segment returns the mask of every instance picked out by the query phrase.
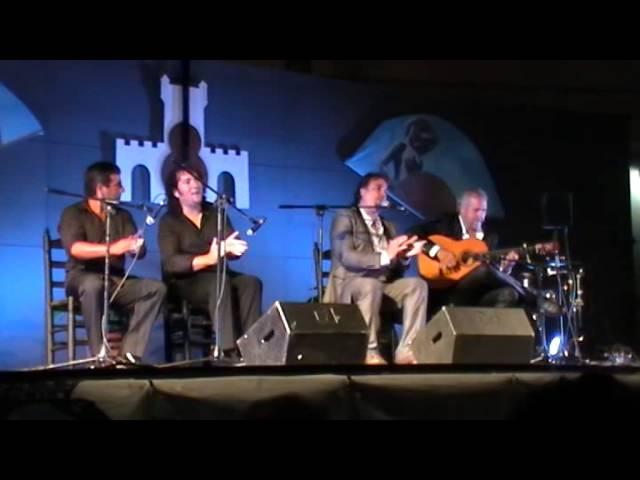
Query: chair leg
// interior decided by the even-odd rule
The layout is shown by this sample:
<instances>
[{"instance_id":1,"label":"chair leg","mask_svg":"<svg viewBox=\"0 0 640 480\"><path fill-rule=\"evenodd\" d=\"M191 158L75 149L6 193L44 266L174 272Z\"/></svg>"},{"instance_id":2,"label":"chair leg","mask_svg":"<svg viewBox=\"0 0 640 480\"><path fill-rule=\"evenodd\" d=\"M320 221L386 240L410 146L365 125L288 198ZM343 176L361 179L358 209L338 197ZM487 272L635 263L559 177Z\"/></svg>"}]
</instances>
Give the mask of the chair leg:
<instances>
[{"instance_id":1,"label":"chair leg","mask_svg":"<svg viewBox=\"0 0 640 480\"><path fill-rule=\"evenodd\" d=\"M47 365L52 365L54 360L53 355L53 322L54 314L49 303L46 306L47 311L46 312L46 357Z\"/></svg>"},{"instance_id":2,"label":"chair leg","mask_svg":"<svg viewBox=\"0 0 640 480\"><path fill-rule=\"evenodd\" d=\"M71 361L75 360L75 324L74 303L74 299L71 295L68 298L67 327L68 356L68 360Z\"/></svg>"},{"instance_id":3,"label":"chair leg","mask_svg":"<svg viewBox=\"0 0 640 480\"><path fill-rule=\"evenodd\" d=\"M189 308L186 301L183 300L182 305L182 311L184 322L185 329L184 334L184 360L190 360L191 358L190 351L191 353L190 338L191 330L190 319L190 315Z\"/></svg>"},{"instance_id":4,"label":"chair leg","mask_svg":"<svg viewBox=\"0 0 640 480\"><path fill-rule=\"evenodd\" d=\"M171 324L171 313L169 309L165 306L163 317L164 321L163 328L164 332L165 362L172 362L173 360L172 350L171 335L171 330L170 332Z\"/></svg>"}]
</instances>

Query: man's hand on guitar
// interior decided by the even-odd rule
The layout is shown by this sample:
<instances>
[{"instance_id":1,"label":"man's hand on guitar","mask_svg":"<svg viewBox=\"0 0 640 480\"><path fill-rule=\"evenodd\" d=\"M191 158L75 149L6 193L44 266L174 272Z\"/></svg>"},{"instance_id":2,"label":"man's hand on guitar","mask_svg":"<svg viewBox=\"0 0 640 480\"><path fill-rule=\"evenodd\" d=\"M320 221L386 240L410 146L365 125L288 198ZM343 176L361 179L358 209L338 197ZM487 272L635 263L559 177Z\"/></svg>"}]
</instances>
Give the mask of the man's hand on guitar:
<instances>
[{"instance_id":1,"label":"man's hand on guitar","mask_svg":"<svg viewBox=\"0 0 640 480\"><path fill-rule=\"evenodd\" d=\"M450 252L441 247L437 252L436 256L440 263L443 268L450 269L454 269L458 264L456 257Z\"/></svg>"}]
</instances>

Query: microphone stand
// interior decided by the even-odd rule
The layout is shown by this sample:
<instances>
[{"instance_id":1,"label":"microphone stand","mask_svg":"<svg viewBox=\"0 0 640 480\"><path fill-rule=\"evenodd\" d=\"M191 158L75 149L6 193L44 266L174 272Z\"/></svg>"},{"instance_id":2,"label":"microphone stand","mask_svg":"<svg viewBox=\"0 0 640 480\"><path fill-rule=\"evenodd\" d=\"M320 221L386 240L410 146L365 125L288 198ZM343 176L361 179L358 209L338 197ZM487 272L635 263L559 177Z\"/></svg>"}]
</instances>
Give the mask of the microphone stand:
<instances>
[{"instance_id":1,"label":"microphone stand","mask_svg":"<svg viewBox=\"0 0 640 480\"><path fill-rule=\"evenodd\" d=\"M214 311L215 339L215 346L213 356L213 360L221 360L223 355L221 346L220 307L224 290L224 272L226 272L226 263L227 265L226 251L223 255L222 249L223 241L226 237L227 210L229 203L228 199L226 195L221 195L216 192L217 196L216 203L217 207L216 212L217 230L218 238L216 256L217 260L216 265L216 302Z\"/></svg>"},{"instance_id":2,"label":"microphone stand","mask_svg":"<svg viewBox=\"0 0 640 480\"><path fill-rule=\"evenodd\" d=\"M332 210L346 208L351 208L351 206L335 206L318 204L316 205L279 205L279 209L313 209L318 219L318 239L314 246L312 254L314 262L317 297L317 303L321 303L323 295L322 270L322 257L324 250L324 216L328 210Z\"/></svg>"},{"instance_id":3,"label":"microphone stand","mask_svg":"<svg viewBox=\"0 0 640 480\"><path fill-rule=\"evenodd\" d=\"M110 349L107 338L108 322L110 311L108 285L109 287L110 264L111 220L114 210L112 206L105 202L103 204L106 214L105 238L106 252L104 264L103 308L103 314L101 324L101 332L103 343L100 351L96 359L99 365L106 363Z\"/></svg>"}]
</instances>

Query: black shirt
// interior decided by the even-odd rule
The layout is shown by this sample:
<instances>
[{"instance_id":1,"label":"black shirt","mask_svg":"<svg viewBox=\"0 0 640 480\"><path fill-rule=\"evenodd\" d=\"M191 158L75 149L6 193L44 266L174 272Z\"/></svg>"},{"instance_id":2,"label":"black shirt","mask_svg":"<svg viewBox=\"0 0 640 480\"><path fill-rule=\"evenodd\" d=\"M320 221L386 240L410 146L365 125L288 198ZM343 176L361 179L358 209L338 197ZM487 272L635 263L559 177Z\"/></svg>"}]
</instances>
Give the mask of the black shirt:
<instances>
[{"instance_id":1,"label":"black shirt","mask_svg":"<svg viewBox=\"0 0 640 480\"><path fill-rule=\"evenodd\" d=\"M194 274L192 264L194 258L209 252L213 238L218 237L217 230L217 208L210 203L206 202L202 204L202 216L200 229L181 212L168 212L160 219L158 233L158 241L161 257L164 280L187 277ZM230 221L227 216L224 238L228 236L234 231ZM215 266L211 266L201 270L215 270Z\"/></svg>"},{"instance_id":2,"label":"black shirt","mask_svg":"<svg viewBox=\"0 0 640 480\"><path fill-rule=\"evenodd\" d=\"M65 208L62 214L58 229L64 247L67 253L68 259L66 267L67 272L75 270L96 273L104 273L104 257L87 260L83 260L72 257L70 251L72 245L78 241L105 244L106 220L103 220L90 209L86 200L84 200ZM110 239L112 243L122 238L135 234L137 230L134 220L128 211L115 206L114 212L111 216L110 229ZM125 255L110 255L110 273L117 276L123 276L125 269ZM138 258L144 257L147 249L143 246Z\"/></svg>"}]
</instances>

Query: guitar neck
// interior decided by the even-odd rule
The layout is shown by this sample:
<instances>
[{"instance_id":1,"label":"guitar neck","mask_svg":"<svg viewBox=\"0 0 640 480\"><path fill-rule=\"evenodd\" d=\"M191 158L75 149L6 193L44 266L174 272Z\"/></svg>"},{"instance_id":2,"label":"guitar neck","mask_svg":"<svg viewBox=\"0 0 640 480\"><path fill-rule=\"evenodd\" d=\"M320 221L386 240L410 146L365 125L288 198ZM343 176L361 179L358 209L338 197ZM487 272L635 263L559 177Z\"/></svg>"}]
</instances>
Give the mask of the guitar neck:
<instances>
[{"instance_id":1,"label":"guitar neck","mask_svg":"<svg viewBox=\"0 0 640 480\"><path fill-rule=\"evenodd\" d=\"M530 246L524 246L518 247L493 250L489 252L472 256L477 260L482 260L487 261L496 260L501 258L505 256L510 252L515 252L520 256L536 252L536 245Z\"/></svg>"}]
</instances>

